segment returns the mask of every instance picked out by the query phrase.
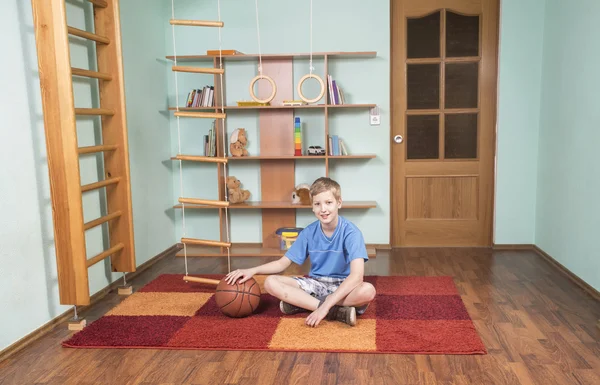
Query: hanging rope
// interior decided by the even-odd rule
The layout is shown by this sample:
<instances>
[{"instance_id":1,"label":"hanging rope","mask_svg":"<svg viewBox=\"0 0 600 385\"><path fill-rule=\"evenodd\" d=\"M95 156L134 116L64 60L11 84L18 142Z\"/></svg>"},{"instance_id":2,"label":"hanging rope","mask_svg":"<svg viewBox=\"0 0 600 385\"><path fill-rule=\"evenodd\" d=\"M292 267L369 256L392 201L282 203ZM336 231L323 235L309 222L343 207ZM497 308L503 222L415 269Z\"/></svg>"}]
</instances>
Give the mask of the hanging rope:
<instances>
[{"instance_id":1,"label":"hanging rope","mask_svg":"<svg viewBox=\"0 0 600 385\"><path fill-rule=\"evenodd\" d=\"M222 133L223 157L227 157L225 123L222 119L220 128ZM227 164L223 162L224 197L226 201L228 201L227 180ZM220 102L221 109L221 113L224 113L224 98L223 77L223 73L219 74L220 82L220 92L221 104ZM223 69L222 48L221 28L218 28L219 44L219 63L220 69ZM229 226L229 217L228 208L226 205L225 210L226 232L227 243L230 243ZM230 247L227 248L228 273L231 272ZM220 23L221 19L220 0L218 0L218 20Z\"/></svg>"},{"instance_id":2,"label":"hanging rope","mask_svg":"<svg viewBox=\"0 0 600 385\"><path fill-rule=\"evenodd\" d=\"M259 75L263 76L262 75L262 62L261 53L260 38L259 21L258 0L255 0L255 12L256 22L257 38L258 44L259 62L258 69Z\"/></svg>"},{"instance_id":3,"label":"hanging rope","mask_svg":"<svg viewBox=\"0 0 600 385\"><path fill-rule=\"evenodd\" d=\"M251 80L249 87L249 92L253 100L260 103L267 103L274 99L277 89L275 82L269 76L263 75L262 66L262 59L260 43L259 18L258 4L258 0L255 0L255 8L256 24L258 47L258 53L259 59L258 70L259 74ZM272 92L270 96L264 99L260 99L255 95L254 90L254 84L260 79L264 79L270 82L272 88Z\"/></svg>"},{"instance_id":4,"label":"hanging rope","mask_svg":"<svg viewBox=\"0 0 600 385\"><path fill-rule=\"evenodd\" d=\"M176 111L179 112L179 95L178 80L177 71L173 71L175 79L175 87L176 107ZM180 196L184 197L183 188L183 168L182 161L180 158L179 163L180 185ZM177 123L178 143L178 154L181 154L181 141L180 118L178 115L176 118ZM186 236L185 207L185 203L181 203L182 207L182 226L183 238L187 237ZM175 29L173 24L172 26L172 37L173 41L174 61L175 67L177 64L177 55L175 37ZM187 247L185 243L183 245L184 254L185 272L186 277L188 275L187 252ZM172 19L175 19L174 0L172 0Z\"/></svg>"},{"instance_id":5,"label":"hanging rope","mask_svg":"<svg viewBox=\"0 0 600 385\"><path fill-rule=\"evenodd\" d=\"M313 25L313 4L312 0L310 0L310 4L309 29L310 29L309 36L310 43L309 64L309 73L303 76L299 81L297 87L297 92L300 98L306 102L310 104L318 101L322 98L326 90L324 81L317 75L313 73L314 69L313 62L313 41L312 37ZM308 78L315 78L320 84L321 90L318 96L312 99L309 99L305 97L302 91L302 85Z\"/></svg>"},{"instance_id":6,"label":"hanging rope","mask_svg":"<svg viewBox=\"0 0 600 385\"><path fill-rule=\"evenodd\" d=\"M226 143L226 136L224 120L222 120L220 126L222 135L223 151L222 156L227 158ZM221 113L224 113L224 102L223 73L219 74L220 82L220 95L221 101L220 105ZM180 158L179 163L180 191L180 196L184 198L183 179L183 162ZM175 79L176 112L179 112L179 92L177 71L173 71ZM225 200L228 201L227 186L227 165L223 162L223 174L224 192ZM219 41L219 67L223 70L221 27L218 27ZM177 66L177 57L175 33L175 27L172 23L172 34L174 58L174 65ZM226 233L227 243L230 243L229 224L229 217L228 208L225 206ZM178 150L178 154L181 154L181 140L180 117L177 115ZM182 202L182 226L183 238L187 237L186 236L185 207L185 203ZM188 277L187 247L185 243L183 245L184 254L185 274ZM231 258L230 247L227 247L228 272L231 272ZM172 10L172 19L175 19L175 15L174 0L171 0ZM220 0L218 0L218 21L221 22Z\"/></svg>"},{"instance_id":7,"label":"hanging rope","mask_svg":"<svg viewBox=\"0 0 600 385\"><path fill-rule=\"evenodd\" d=\"M309 21L310 27L310 53L309 66L310 74L311 76L314 69L312 55L313 50L312 43L312 27L313 23L312 18L313 14L312 9L313 2L310 0L310 19L309 17L310 23Z\"/></svg>"}]
</instances>

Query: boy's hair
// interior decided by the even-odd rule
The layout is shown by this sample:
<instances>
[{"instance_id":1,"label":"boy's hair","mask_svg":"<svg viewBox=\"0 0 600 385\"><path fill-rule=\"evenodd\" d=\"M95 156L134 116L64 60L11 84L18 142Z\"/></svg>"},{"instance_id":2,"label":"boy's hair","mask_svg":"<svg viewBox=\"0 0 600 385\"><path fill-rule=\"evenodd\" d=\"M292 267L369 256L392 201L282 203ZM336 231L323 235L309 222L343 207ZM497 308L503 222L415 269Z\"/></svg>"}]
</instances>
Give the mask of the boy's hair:
<instances>
[{"instance_id":1,"label":"boy's hair","mask_svg":"<svg viewBox=\"0 0 600 385\"><path fill-rule=\"evenodd\" d=\"M317 195L323 192L330 191L332 192L336 200L341 200L341 188L339 184L334 180L330 178L326 177L320 177L314 181L310 188L310 195L312 201L312 197Z\"/></svg>"}]
</instances>

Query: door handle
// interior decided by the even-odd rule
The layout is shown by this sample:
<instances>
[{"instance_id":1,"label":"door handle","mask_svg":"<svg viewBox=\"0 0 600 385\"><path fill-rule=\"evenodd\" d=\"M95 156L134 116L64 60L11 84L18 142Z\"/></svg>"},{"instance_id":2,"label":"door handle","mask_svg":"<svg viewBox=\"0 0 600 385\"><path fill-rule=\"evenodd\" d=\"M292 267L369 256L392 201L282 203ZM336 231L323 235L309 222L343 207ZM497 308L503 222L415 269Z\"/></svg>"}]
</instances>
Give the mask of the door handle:
<instances>
[{"instance_id":1,"label":"door handle","mask_svg":"<svg viewBox=\"0 0 600 385\"><path fill-rule=\"evenodd\" d=\"M394 141L397 143L401 143L403 142L403 138L402 135L398 135L394 136Z\"/></svg>"}]
</instances>

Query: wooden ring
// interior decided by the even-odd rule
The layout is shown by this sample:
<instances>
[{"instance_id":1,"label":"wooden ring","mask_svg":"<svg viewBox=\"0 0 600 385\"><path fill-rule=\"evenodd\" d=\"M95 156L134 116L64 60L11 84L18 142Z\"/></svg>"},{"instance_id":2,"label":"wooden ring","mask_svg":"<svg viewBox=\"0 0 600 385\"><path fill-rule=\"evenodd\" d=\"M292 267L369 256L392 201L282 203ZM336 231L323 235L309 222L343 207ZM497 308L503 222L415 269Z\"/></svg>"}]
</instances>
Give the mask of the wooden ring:
<instances>
[{"instance_id":1,"label":"wooden ring","mask_svg":"<svg viewBox=\"0 0 600 385\"><path fill-rule=\"evenodd\" d=\"M267 103L271 101L274 97L276 93L277 88L275 82L269 76L263 75L258 75L252 79L249 86L249 91L251 96L254 101L261 103ZM264 99L260 99L255 95L254 90L254 84L260 79L265 79L269 81L271 83L272 87L272 92L270 96L268 98Z\"/></svg>"},{"instance_id":2,"label":"wooden ring","mask_svg":"<svg viewBox=\"0 0 600 385\"><path fill-rule=\"evenodd\" d=\"M307 74L301 78L298 84L297 89L298 94L301 99L308 103L312 103L316 102L322 98L325 92L325 86L324 82L318 75L312 74ZM321 86L321 90L319 95L316 98L312 99L308 99L303 95L302 90L302 85L304 81L308 79L309 78L314 78L318 80Z\"/></svg>"}]
</instances>

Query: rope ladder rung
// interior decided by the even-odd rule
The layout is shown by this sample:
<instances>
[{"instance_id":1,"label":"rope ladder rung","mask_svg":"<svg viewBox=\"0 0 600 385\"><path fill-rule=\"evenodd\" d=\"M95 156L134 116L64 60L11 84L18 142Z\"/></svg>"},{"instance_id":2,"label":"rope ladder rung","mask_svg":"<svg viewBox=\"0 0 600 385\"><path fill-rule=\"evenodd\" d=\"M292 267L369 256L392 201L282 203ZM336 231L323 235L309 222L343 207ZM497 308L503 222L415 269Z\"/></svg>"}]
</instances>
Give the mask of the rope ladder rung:
<instances>
[{"instance_id":1,"label":"rope ladder rung","mask_svg":"<svg viewBox=\"0 0 600 385\"><path fill-rule=\"evenodd\" d=\"M231 243L229 242L223 242L219 241L207 240L191 238L181 238L181 242L185 244L200 245L208 246L221 247L227 247L225 248L231 247Z\"/></svg>"},{"instance_id":2,"label":"rope ladder rung","mask_svg":"<svg viewBox=\"0 0 600 385\"><path fill-rule=\"evenodd\" d=\"M193 198L188 198L180 197L178 200L180 203L185 204L206 205L220 207L229 207L230 203L230 202L226 201L216 200L203 199Z\"/></svg>"},{"instance_id":3,"label":"rope ladder rung","mask_svg":"<svg viewBox=\"0 0 600 385\"><path fill-rule=\"evenodd\" d=\"M172 71L179 72L193 73L210 74L224 74L224 69L216 68L199 67L187 66L172 66Z\"/></svg>"},{"instance_id":4,"label":"rope ladder rung","mask_svg":"<svg viewBox=\"0 0 600 385\"><path fill-rule=\"evenodd\" d=\"M179 111L174 112L174 116L178 117L199 118L219 119L223 119L227 117L225 113L203 112L199 112Z\"/></svg>"},{"instance_id":5,"label":"rope ladder rung","mask_svg":"<svg viewBox=\"0 0 600 385\"><path fill-rule=\"evenodd\" d=\"M171 19L170 22L171 25L185 26L189 26L212 27L222 27L224 26L224 22L220 21L215 21L193 20Z\"/></svg>"},{"instance_id":6,"label":"rope ladder rung","mask_svg":"<svg viewBox=\"0 0 600 385\"><path fill-rule=\"evenodd\" d=\"M217 163L224 163L224 164L228 163L228 159L223 157L207 156L203 156L185 155L179 154L171 159L175 160L192 161L200 162Z\"/></svg>"}]
</instances>

